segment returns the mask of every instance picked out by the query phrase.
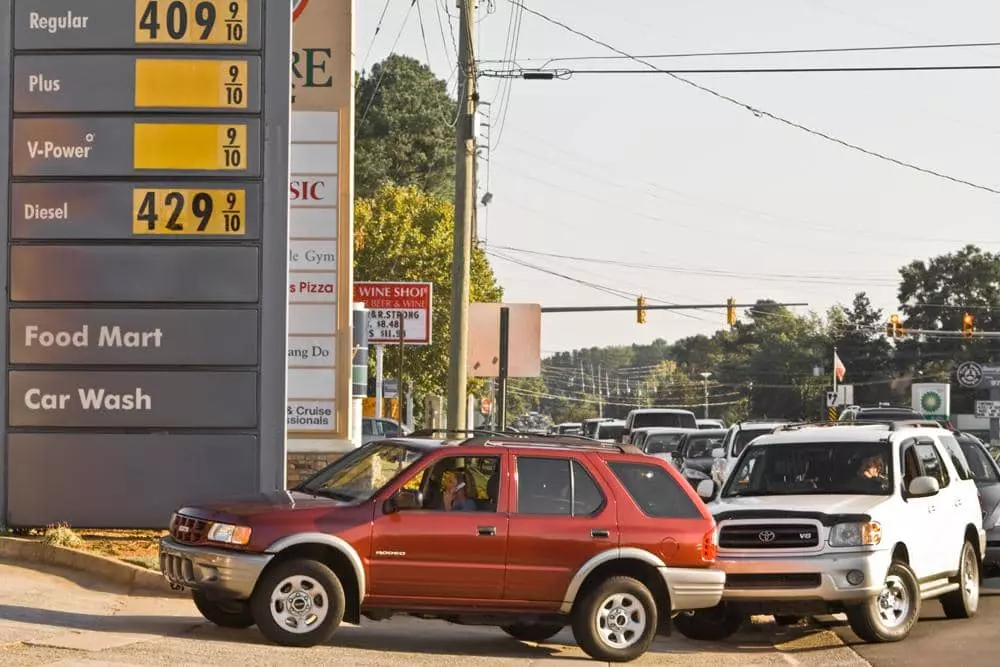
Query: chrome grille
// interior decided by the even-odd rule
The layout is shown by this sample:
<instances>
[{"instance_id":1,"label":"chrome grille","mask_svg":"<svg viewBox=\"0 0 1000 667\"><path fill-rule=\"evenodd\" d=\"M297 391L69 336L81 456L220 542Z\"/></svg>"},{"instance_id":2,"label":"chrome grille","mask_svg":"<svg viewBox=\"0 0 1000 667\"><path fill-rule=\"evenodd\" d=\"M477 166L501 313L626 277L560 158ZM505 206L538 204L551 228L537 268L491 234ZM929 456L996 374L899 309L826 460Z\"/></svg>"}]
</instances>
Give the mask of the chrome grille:
<instances>
[{"instance_id":1,"label":"chrome grille","mask_svg":"<svg viewBox=\"0 0 1000 667\"><path fill-rule=\"evenodd\" d=\"M209 522L191 517L175 514L172 518L169 531L171 536L177 541L183 543L193 544L201 542L205 537L209 526Z\"/></svg>"},{"instance_id":2,"label":"chrome grille","mask_svg":"<svg viewBox=\"0 0 1000 667\"><path fill-rule=\"evenodd\" d=\"M719 545L720 549L765 549L784 548L789 549L814 547L819 544L819 527L813 524L738 524L734 525L723 525L720 531Z\"/></svg>"}]
</instances>

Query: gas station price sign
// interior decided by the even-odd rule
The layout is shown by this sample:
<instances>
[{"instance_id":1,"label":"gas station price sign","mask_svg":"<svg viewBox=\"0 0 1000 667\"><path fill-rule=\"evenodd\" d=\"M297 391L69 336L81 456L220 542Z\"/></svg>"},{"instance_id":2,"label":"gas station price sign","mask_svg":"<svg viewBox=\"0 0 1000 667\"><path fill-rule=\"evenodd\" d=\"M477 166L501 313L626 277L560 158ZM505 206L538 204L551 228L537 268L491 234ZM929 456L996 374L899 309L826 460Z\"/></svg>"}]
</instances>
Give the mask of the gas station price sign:
<instances>
[{"instance_id":1,"label":"gas station price sign","mask_svg":"<svg viewBox=\"0 0 1000 667\"><path fill-rule=\"evenodd\" d=\"M159 527L176 507L199 499L284 488L285 383L291 8L288 3L259 0L9 0L0 3L0 72L12 85L0 88L0 106L11 129L0 138L4 184L0 205L9 233L0 253L0 275L10 274L4 303L7 331L0 344L5 371L0 396L6 404L0 457L8 466L0 481L0 524L35 526L61 521L96 527ZM37 494L31 485L46 477L51 493ZM76 492L81 473L94 494Z\"/></svg>"}]
</instances>

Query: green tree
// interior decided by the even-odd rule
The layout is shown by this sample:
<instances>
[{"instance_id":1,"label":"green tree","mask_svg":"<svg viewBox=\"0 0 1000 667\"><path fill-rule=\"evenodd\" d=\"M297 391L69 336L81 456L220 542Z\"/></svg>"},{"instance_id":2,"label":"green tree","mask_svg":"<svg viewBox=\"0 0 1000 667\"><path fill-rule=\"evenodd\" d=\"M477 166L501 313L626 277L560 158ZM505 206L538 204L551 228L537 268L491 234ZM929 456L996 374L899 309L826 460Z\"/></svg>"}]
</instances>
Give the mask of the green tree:
<instances>
[{"instance_id":1,"label":"green tree","mask_svg":"<svg viewBox=\"0 0 1000 667\"><path fill-rule=\"evenodd\" d=\"M454 209L449 201L411 186L406 187L385 183L370 199L358 199L355 204L355 239L354 278L358 281L417 281L433 283L432 345L426 346L407 346L404 379L412 382L417 395L443 394L446 386L449 360L452 249L454 225ZM470 300L478 302L497 302L502 300L502 291L484 252L475 247L471 259ZM482 382L470 379L470 390L480 395Z\"/></svg>"},{"instance_id":2,"label":"green tree","mask_svg":"<svg viewBox=\"0 0 1000 667\"><path fill-rule=\"evenodd\" d=\"M392 54L359 77L356 88L355 190L357 198L373 197L381 184L387 181L400 185L413 185L428 192L450 198L454 190L455 149L454 132L457 104L448 95L446 82L437 78L429 68L413 58Z\"/></svg>"},{"instance_id":3,"label":"green tree","mask_svg":"<svg viewBox=\"0 0 1000 667\"><path fill-rule=\"evenodd\" d=\"M872 404L893 399L889 383L894 373L893 349L885 334L886 319L881 310L874 308L865 292L857 292L850 307L835 306L828 315L831 338L847 370L844 382L854 385L854 401L859 404Z\"/></svg>"}]
</instances>

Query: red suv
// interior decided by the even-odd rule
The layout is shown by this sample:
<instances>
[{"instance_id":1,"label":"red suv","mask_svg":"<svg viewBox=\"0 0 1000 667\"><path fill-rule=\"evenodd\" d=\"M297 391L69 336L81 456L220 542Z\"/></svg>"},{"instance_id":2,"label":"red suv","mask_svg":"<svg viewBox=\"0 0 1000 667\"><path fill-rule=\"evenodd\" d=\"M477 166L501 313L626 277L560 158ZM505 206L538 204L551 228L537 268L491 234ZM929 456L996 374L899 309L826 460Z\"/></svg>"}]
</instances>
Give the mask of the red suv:
<instances>
[{"instance_id":1,"label":"red suv","mask_svg":"<svg viewBox=\"0 0 1000 667\"><path fill-rule=\"evenodd\" d=\"M291 490L272 492L256 498L182 508L175 514L160 547L161 570L171 583L192 589L195 604L207 619L221 626L243 628L256 624L265 636L280 645L311 646L328 641L341 621L380 620L402 613L460 623L498 626L517 639L541 643L571 624L576 641L592 658L627 662L645 653L658 632L670 633L670 619L681 611L713 607L720 601L726 575L714 566L717 549L714 518L673 467L628 445L603 445L583 438L508 434L479 435L457 443L414 437L377 441L355 450Z\"/></svg>"}]
</instances>

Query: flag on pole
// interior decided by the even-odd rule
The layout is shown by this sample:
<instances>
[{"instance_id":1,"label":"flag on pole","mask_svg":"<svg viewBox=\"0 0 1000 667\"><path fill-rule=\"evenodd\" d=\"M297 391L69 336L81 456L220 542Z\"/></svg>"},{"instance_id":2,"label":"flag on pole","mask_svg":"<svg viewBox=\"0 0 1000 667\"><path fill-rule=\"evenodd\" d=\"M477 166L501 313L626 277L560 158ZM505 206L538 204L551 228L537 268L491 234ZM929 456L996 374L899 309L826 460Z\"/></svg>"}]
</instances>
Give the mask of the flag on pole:
<instances>
[{"instance_id":1,"label":"flag on pole","mask_svg":"<svg viewBox=\"0 0 1000 667\"><path fill-rule=\"evenodd\" d=\"M836 377L838 381L842 382L846 374L846 368L836 351L834 351L834 372Z\"/></svg>"}]
</instances>

